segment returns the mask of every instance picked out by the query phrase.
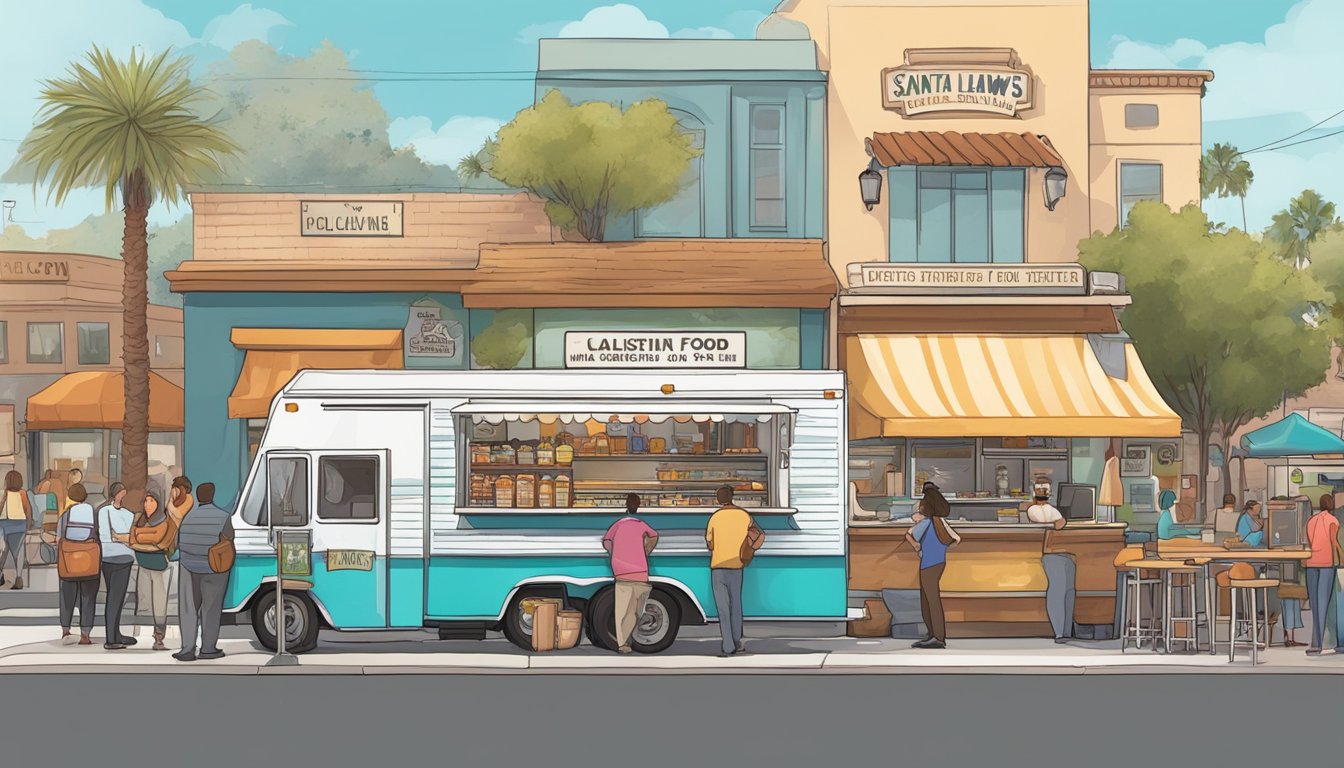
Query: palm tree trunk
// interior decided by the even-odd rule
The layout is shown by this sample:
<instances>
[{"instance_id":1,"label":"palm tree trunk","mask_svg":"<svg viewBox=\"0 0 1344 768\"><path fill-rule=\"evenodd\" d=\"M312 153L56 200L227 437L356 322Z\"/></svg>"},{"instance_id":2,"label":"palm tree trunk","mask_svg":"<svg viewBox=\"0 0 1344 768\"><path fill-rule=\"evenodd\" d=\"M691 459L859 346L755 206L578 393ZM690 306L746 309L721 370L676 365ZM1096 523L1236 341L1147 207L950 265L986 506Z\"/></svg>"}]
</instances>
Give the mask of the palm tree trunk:
<instances>
[{"instance_id":1,"label":"palm tree trunk","mask_svg":"<svg viewBox=\"0 0 1344 768\"><path fill-rule=\"evenodd\" d=\"M122 255L124 266L123 299L123 353L125 410L122 431L121 463L122 481L127 489L127 508L140 512L147 484L149 421L149 382L150 368L147 323L147 277L148 261L147 218L149 203L148 191L141 175L137 172L131 174L123 185L124 219Z\"/></svg>"},{"instance_id":2,"label":"palm tree trunk","mask_svg":"<svg viewBox=\"0 0 1344 768\"><path fill-rule=\"evenodd\" d=\"M1245 194L1240 195L1241 210L1243 218L1243 232L1247 232L1247 221L1245 205Z\"/></svg>"}]
</instances>

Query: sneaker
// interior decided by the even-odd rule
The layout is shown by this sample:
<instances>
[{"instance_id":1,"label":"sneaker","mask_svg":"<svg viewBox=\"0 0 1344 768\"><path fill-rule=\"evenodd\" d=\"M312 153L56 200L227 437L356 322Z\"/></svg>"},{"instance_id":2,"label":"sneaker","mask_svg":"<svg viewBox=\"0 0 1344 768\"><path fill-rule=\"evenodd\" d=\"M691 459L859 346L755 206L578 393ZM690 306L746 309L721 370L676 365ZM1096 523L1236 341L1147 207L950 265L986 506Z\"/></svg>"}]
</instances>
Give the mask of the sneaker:
<instances>
[{"instance_id":1,"label":"sneaker","mask_svg":"<svg viewBox=\"0 0 1344 768\"><path fill-rule=\"evenodd\" d=\"M1068 638L1062 637L1057 637L1053 640L1055 644L1068 644Z\"/></svg>"},{"instance_id":2,"label":"sneaker","mask_svg":"<svg viewBox=\"0 0 1344 768\"><path fill-rule=\"evenodd\" d=\"M17 577L14 584L11 588L13 590L20 590L24 589L24 582L22 577Z\"/></svg>"},{"instance_id":3,"label":"sneaker","mask_svg":"<svg viewBox=\"0 0 1344 768\"><path fill-rule=\"evenodd\" d=\"M214 650L216 651L202 652L196 656L201 660L212 660L224 658L226 654L221 650Z\"/></svg>"},{"instance_id":4,"label":"sneaker","mask_svg":"<svg viewBox=\"0 0 1344 768\"><path fill-rule=\"evenodd\" d=\"M1306 655L1310 655L1313 656L1321 654L1321 649L1312 647L1310 647L1305 651Z\"/></svg>"},{"instance_id":5,"label":"sneaker","mask_svg":"<svg viewBox=\"0 0 1344 768\"><path fill-rule=\"evenodd\" d=\"M632 649L628 646L621 646L616 650L620 654L632 654Z\"/></svg>"},{"instance_id":6,"label":"sneaker","mask_svg":"<svg viewBox=\"0 0 1344 768\"><path fill-rule=\"evenodd\" d=\"M77 644L83 646L92 645L92 641L90 637L84 634L79 640Z\"/></svg>"},{"instance_id":7,"label":"sneaker","mask_svg":"<svg viewBox=\"0 0 1344 768\"><path fill-rule=\"evenodd\" d=\"M123 644L119 643L104 643L103 646L105 650L123 650L127 648L127 646Z\"/></svg>"},{"instance_id":8,"label":"sneaker","mask_svg":"<svg viewBox=\"0 0 1344 768\"><path fill-rule=\"evenodd\" d=\"M128 646L133 646L137 644L136 638L130 636L122 635L119 639L120 644Z\"/></svg>"},{"instance_id":9,"label":"sneaker","mask_svg":"<svg viewBox=\"0 0 1344 768\"><path fill-rule=\"evenodd\" d=\"M735 653L746 653L746 648L744 643L738 643L735 648Z\"/></svg>"},{"instance_id":10,"label":"sneaker","mask_svg":"<svg viewBox=\"0 0 1344 768\"><path fill-rule=\"evenodd\" d=\"M172 654L172 658L181 662L193 662L197 660L197 657L193 651L182 651Z\"/></svg>"},{"instance_id":11,"label":"sneaker","mask_svg":"<svg viewBox=\"0 0 1344 768\"><path fill-rule=\"evenodd\" d=\"M945 642L931 638L926 640L916 643L911 647L922 649L941 649L946 647Z\"/></svg>"},{"instance_id":12,"label":"sneaker","mask_svg":"<svg viewBox=\"0 0 1344 768\"><path fill-rule=\"evenodd\" d=\"M67 631L62 634L60 641L61 645L67 646L75 644L77 642L77 638L71 633Z\"/></svg>"}]
</instances>

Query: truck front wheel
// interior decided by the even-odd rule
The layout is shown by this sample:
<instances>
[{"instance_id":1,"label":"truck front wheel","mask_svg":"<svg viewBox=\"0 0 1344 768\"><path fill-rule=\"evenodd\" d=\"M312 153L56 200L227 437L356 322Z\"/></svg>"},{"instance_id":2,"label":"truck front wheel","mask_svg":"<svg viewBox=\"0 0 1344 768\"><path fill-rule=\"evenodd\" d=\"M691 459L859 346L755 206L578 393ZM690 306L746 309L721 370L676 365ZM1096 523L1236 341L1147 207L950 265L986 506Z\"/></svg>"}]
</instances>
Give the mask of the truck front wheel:
<instances>
[{"instance_id":1,"label":"truck front wheel","mask_svg":"<svg viewBox=\"0 0 1344 768\"><path fill-rule=\"evenodd\" d=\"M284 617L286 652L296 654L309 652L317 646L320 621L313 603L302 593L284 592ZM276 628L276 597L273 585L255 601L252 610L252 626L261 645L271 651L277 650Z\"/></svg>"},{"instance_id":2,"label":"truck front wheel","mask_svg":"<svg viewBox=\"0 0 1344 768\"><path fill-rule=\"evenodd\" d=\"M650 654L662 652L672 645L677 636L681 622L681 607L677 600L669 593L655 586L651 591L632 634L630 645L635 652ZM585 621L590 642L609 651L617 648L615 633L615 587L609 586L599 591L589 603Z\"/></svg>"}]
</instances>

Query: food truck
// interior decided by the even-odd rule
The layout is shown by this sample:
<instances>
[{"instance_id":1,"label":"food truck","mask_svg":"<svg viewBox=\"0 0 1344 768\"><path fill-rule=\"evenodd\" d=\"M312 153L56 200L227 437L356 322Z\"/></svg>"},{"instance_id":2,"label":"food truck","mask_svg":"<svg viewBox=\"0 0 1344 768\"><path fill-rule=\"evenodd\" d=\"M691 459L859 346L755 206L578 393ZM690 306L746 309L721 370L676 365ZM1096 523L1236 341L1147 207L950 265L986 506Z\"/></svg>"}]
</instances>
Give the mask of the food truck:
<instances>
[{"instance_id":1,"label":"food truck","mask_svg":"<svg viewBox=\"0 0 1344 768\"><path fill-rule=\"evenodd\" d=\"M276 604L283 600L285 644L293 653L313 649L319 629L354 630L437 628L442 638L481 638L494 629L519 646L531 648L530 598L557 598L584 615L587 636L596 645L613 649L613 579L601 536L624 512L627 493L640 494L640 515L661 537L651 559L652 592L630 643L637 652L654 653L670 647L682 626L716 621L704 532L719 488L728 484L767 536L744 576L744 613L748 619L836 621L847 617L844 374L831 371L524 371L306 371L299 373L273 400L267 426L235 511L237 559L224 606L237 623L250 623L264 646L276 647ZM277 597L276 532L305 531L300 549L286 547L281 597Z\"/></svg>"}]
</instances>

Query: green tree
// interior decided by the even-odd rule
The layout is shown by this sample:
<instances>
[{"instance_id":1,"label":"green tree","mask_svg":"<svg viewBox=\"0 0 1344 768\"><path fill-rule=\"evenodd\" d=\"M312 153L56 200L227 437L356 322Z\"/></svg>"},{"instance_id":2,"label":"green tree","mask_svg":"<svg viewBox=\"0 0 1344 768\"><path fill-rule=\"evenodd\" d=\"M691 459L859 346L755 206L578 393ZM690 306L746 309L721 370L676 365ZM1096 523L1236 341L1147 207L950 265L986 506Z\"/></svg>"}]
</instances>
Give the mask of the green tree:
<instances>
[{"instance_id":1,"label":"green tree","mask_svg":"<svg viewBox=\"0 0 1344 768\"><path fill-rule=\"evenodd\" d=\"M472 339L470 345L471 356L476 366L499 370L513 369L523 359L532 342L532 311L523 309L496 310L489 325Z\"/></svg>"},{"instance_id":2,"label":"green tree","mask_svg":"<svg viewBox=\"0 0 1344 768\"><path fill-rule=\"evenodd\" d=\"M45 81L36 125L20 145L18 163L31 168L35 184L48 184L50 194L59 204L77 187L103 186L108 210L120 199L124 215L121 253L124 264L123 309L124 414L121 474L137 510L147 484L149 420L149 353L147 328L148 210L157 198L173 204L181 199L185 187L219 176L222 159L235 153L236 147L219 129L193 112L203 93L188 80L188 59L171 57L167 50L151 58L133 51L125 62L95 45L85 61L72 64L67 77Z\"/></svg>"},{"instance_id":3,"label":"green tree","mask_svg":"<svg viewBox=\"0 0 1344 768\"><path fill-rule=\"evenodd\" d=\"M1266 236L1278 246L1280 257L1301 268L1308 262L1311 246L1325 231L1339 226L1335 204L1326 200L1314 190L1307 189L1291 200L1287 209L1275 214Z\"/></svg>"},{"instance_id":4,"label":"green tree","mask_svg":"<svg viewBox=\"0 0 1344 768\"><path fill-rule=\"evenodd\" d=\"M1329 330L1305 321L1303 315L1326 295L1310 275L1278 260L1270 250L1242 231L1215 232L1199 207L1190 204L1175 214L1159 203L1142 202L1132 210L1127 228L1106 235L1096 234L1080 244L1080 260L1088 269L1123 273L1134 303L1121 314L1122 326L1133 339L1147 369L1162 396L1182 418L1184 427L1198 435L1200 448L1196 466L1201 478L1208 475L1210 444L1217 433L1225 452L1232 433L1278 405L1285 393L1293 397L1322 382L1329 359ZM1199 500L1204 502L1205 484L1199 483Z\"/></svg>"},{"instance_id":5,"label":"green tree","mask_svg":"<svg viewBox=\"0 0 1344 768\"><path fill-rule=\"evenodd\" d=\"M480 169L507 186L529 190L547 201L546 212L552 223L589 241L602 241L607 218L665 203L677 194L681 177L700 150L693 146L692 137L679 129L677 120L662 100L652 99L636 102L624 110L603 101L572 105L559 91L551 91L538 103L521 111L498 132L493 149ZM476 167L468 165L463 169L472 172Z\"/></svg>"},{"instance_id":6,"label":"green tree","mask_svg":"<svg viewBox=\"0 0 1344 768\"><path fill-rule=\"evenodd\" d=\"M1201 193L1204 200L1216 194L1220 199L1232 196L1240 198L1243 225L1242 230L1247 231L1247 220L1245 206L1245 199L1254 178L1249 162L1244 159L1236 147L1228 144L1217 143L1203 154L1200 169Z\"/></svg>"}]
</instances>

